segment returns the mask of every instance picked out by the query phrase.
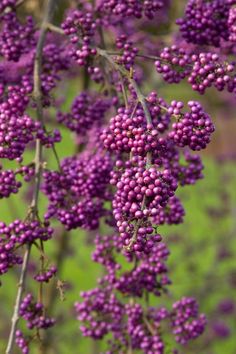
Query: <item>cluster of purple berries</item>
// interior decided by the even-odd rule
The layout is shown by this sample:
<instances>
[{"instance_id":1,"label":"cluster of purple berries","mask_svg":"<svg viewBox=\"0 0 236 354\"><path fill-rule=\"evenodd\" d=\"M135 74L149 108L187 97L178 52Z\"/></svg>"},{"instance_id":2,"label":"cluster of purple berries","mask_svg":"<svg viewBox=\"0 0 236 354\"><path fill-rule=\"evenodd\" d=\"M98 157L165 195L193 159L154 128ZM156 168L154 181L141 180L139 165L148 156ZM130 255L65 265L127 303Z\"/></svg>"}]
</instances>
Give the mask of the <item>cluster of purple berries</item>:
<instances>
[{"instance_id":1,"label":"cluster of purple berries","mask_svg":"<svg viewBox=\"0 0 236 354\"><path fill-rule=\"evenodd\" d=\"M125 170L121 177L116 185L117 190L113 200L113 212L119 232L125 246L129 247L132 246L132 250L141 251L146 247L153 247L152 241L148 242L147 235L152 235L154 230L149 221L149 217L155 217L158 213L159 206L165 206L169 198L173 196L177 186L177 182L172 176L169 170L159 171L153 167L147 168L143 167L133 167Z\"/></svg>"},{"instance_id":2,"label":"cluster of purple berries","mask_svg":"<svg viewBox=\"0 0 236 354\"><path fill-rule=\"evenodd\" d=\"M191 111L186 113L181 113L181 108L182 107L178 108L178 102L172 101L171 105L169 109L169 113L177 116L177 122L173 123L171 133L170 131L169 136L179 147L189 146L193 150L200 150L205 148L210 141L210 137L214 130L214 126L209 116L203 109L199 102L195 101L189 101L188 105Z\"/></svg>"},{"instance_id":3,"label":"cluster of purple berries","mask_svg":"<svg viewBox=\"0 0 236 354\"><path fill-rule=\"evenodd\" d=\"M199 155L191 153L189 150L185 150L182 155L175 145L173 141L168 141L166 152L161 159L157 159L157 163L167 169L171 170L172 175L178 182L179 186L191 185L195 184L197 180L204 178L202 172L204 167L201 159Z\"/></svg>"},{"instance_id":4,"label":"cluster of purple berries","mask_svg":"<svg viewBox=\"0 0 236 354\"><path fill-rule=\"evenodd\" d=\"M193 54L192 50L188 51L180 46L174 45L170 47L166 47L161 51L159 59L154 62L158 73L162 75L163 79L169 83L177 83L186 78L191 85L192 89L202 94L204 94L206 90L211 87L215 87L218 91L222 91L225 89L229 92L235 92L236 88L235 67L235 62L227 62L223 56L222 58L219 54L212 52L204 52ZM232 31L232 37L233 35L233 29Z\"/></svg>"},{"instance_id":5,"label":"cluster of purple berries","mask_svg":"<svg viewBox=\"0 0 236 354\"><path fill-rule=\"evenodd\" d=\"M22 263L22 258L15 253L15 249L17 246L26 244L34 242L36 240L40 240L45 241L51 238L54 230L50 227L48 221L42 224L38 221L25 221L15 220L7 226L5 223L1 222L0 225L0 233L1 237L0 242L0 274L6 273L13 265Z\"/></svg>"},{"instance_id":6,"label":"cluster of purple berries","mask_svg":"<svg viewBox=\"0 0 236 354\"><path fill-rule=\"evenodd\" d=\"M23 331L18 330L16 331L16 335L15 342L17 346L18 346L22 353L23 354L29 354L29 348L27 339L25 338L22 332Z\"/></svg>"},{"instance_id":7,"label":"cluster of purple berries","mask_svg":"<svg viewBox=\"0 0 236 354\"><path fill-rule=\"evenodd\" d=\"M144 155L148 152L158 150L162 149L163 143L163 138L159 136L158 125L160 122L156 122L157 127L147 123L145 115L143 109L138 107L137 109L133 108L119 108L116 116L111 118L108 127L105 128L101 136L105 147L111 151L124 152L130 152L136 155ZM162 124L160 124L162 129Z\"/></svg>"},{"instance_id":8,"label":"cluster of purple berries","mask_svg":"<svg viewBox=\"0 0 236 354\"><path fill-rule=\"evenodd\" d=\"M193 68L189 76L188 81L192 86L193 90L197 91L201 94L204 94L206 89L213 86L219 91L223 91L226 87L229 92L235 91L236 85L236 81L234 72L235 70L235 63L228 63L220 59L219 55L214 53L209 52L207 53L201 53L198 55L192 55Z\"/></svg>"},{"instance_id":9,"label":"cluster of purple berries","mask_svg":"<svg viewBox=\"0 0 236 354\"><path fill-rule=\"evenodd\" d=\"M43 190L49 200L48 213L44 216L48 219L54 216L69 229L80 227L87 229L97 229L99 222L99 218L103 215L105 211L103 207L104 201L110 199L110 195L106 190L109 183L110 175L113 165L112 161L109 155L102 156L99 152L95 154L86 153L82 155L64 159L61 164L61 172L53 171L44 171L44 185Z\"/></svg>"},{"instance_id":10,"label":"cluster of purple berries","mask_svg":"<svg viewBox=\"0 0 236 354\"><path fill-rule=\"evenodd\" d=\"M46 329L53 326L55 322L55 320L51 318L48 318L43 315L43 304L35 302L31 293L30 293L25 296L25 297L20 304L19 315L27 321L27 327L31 330L35 328L40 329Z\"/></svg>"},{"instance_id":11,"label":"cluster of purple berries","mask_svg":"<svg viewBox=\"0 0 236 354\"><path fill-rule=\"evenodd\" d=\"M138 264L131 271L124 271L119 263L118 264L116 258L117 252L122 252L122 243L118 241L120 239L115 235L110 235L108 236L97 236L95 240L96 248L92 256L94 261L103 265L106 270L106 275L99 280L99 284L107 288L111 287L117 290L125 296L129 296L142 297L146 291L155 294L155 296L160 296L161 292L165 289L166 285L170 284L170 281L167 275L167 268L165 263L169 254L169 252L165 244L160 242L161 238L158 239L154 237L152 238L153 248L146 253L134 253ZM123 250L123 254L130 263L133 259L131 254Z\"/></svg>"},{"instance_id":12,"label":"cluster of purple berries","mask_svg":"<svg viewBox=\"0 0 236 354\"><path fill-rule=\"evenodd\" d=\"M117 16L126 17L132 17L141 18L143 15L150 19L152 19L157 11L161 9L164 5L163 0L136 0L132 1L122 0L102 0L102 1L99 7L100 11L104 11L113 14Z\"/></svg>"},{"instance_id":13,"label":"cluster of purple berries","mask_svg":"<svg viewBox=\"0 0 236 354\"><path fill-rule=\"evenodd\" d=\"M169 198L167 205L163 207L159 206L158 209L157 213L153 218L153 220L154 224L158 225L167 224L169 225L174 224L179 224L183 222L183 218L185 214L185 212L181 202L176 196L172 196L174 197Z\"/></svg>"},{"instance_id":14,"label":"cluster of purple berries","mask_svg":"<svg viewBox=\"0 0 236 354\"><path fill-rule=\"evenodd\" d=\"M158 73L162 74L163 79L169 83L178 83L186 77L191 73L192 65L191 57L187 54L183 48L178 48L175 44L170 47L166 47L161 51L159 59L155 61L155 66Z\"/></svg>"},{"instance_id":15,"label":"cluster of purple berries","mask_svg":"<svg viewBox=\"0 0 236 354\"><path fill-rule=\"evenodd\" d=\"M89 57L96 55L96 49L92 48L91 44L93 44L95 32L97 25L96 21L92 13L88 11L82 10L75 10L69 14L65 20L62 24L62 28L67 36L69 36L72 44L71 50L69 54L80 66L84 66L87 62Z\"/></svg>"},{"instance_id":16,"label":"cluster of purple berries","mask_svg":"<svg viewBox=\"0 0 236 354\"><path fill-rule=\"evenodd\" d=\"M2 28L0 36L0 55L9 60L14 61L18 61L21 56L31 50L35 44L35 40L34 36L35 32L34 23L32 17L28 17L25 24L20 23L14 11L13 12L6 13L2 19Z\"/></svg>"},{"instance_id":17,"label":"cluster of purple berries","mask_svg":"<svg viewBox=\"0 0 236 354\"><path fill-rule=\"evenodd\" d=\"M3 171L2 166L0 166L0 199L3 198L8 198L12 193L15 194L20 190L18 189L22 186L21 182L17 181L16 178L15 172L12 170L4 170Z\"/></svg>"},{"instance_id":18,"label":"cluster of purple berries","mask_svg":"<svg viewBox=\"0 0 236 354\"><path fill-rule=\"evenodd\" d=\"M122 50L122 55L117 57L116 56L116 61L119 65L123 65L127 70L130 70L134 65L136 56L138 52L138 48L134 46L133 42L129 40L128 40L127 36L123 34L116 39L116 47L120 50Z\"/></svg>"},{"instance_id":19,"label":"cluster of purple berries","mask_svg":"<svg viewBox=\"0 0 236 354\"><path fill-rule=\"evenodd\" d=\"M24 97L24 92L19 89L10 87L8 96L6 100L0 104L0 158L6 158L12 160L21 157L25 149L27 144L35 139L35 134L40 128L40 123L34 121L27 115L23 113L23 112L28 101L27 97Z\"/></svg>"},{"instance_id":20,"label":"cluster of purple berries","mask_svg":"<svg viewBox=\"0 0 236 354\"><path fill-rule=\"evenodd\" d=\"M198 306L194 298L188 298L184 297L179 301L174 304L173 307L174 312L172 322L173 332L175 336L176 341L182 344L186 344L190 340L196 338L203 333L204 329L206 325L206 318L203 314L198 317Z\"/></svg>"},{"instance_id":21,"label":"cluster of purple berries","mask_svg":"<svg viewBox=\"0 0 236 354\"><path fill-rule=\"evenodd\" d=\"M109 334L109 351L106 353L122 352L129 344L132 349L142 350L143 353L148 354L164 353L165 347L162 335L162 321L169 321L171 329L176 341L181 344L185 344L189 341L196 338L203 333L206 323L205 315L198 314L198 308L195 300L191 298L183 298L179 301L173 304L173 308L170 312L165 308L147 307L145 310L142 305L137 302L137 298L142 297L145 292L153 292L155 296L160 296L161 289L164 289L170 282L166 274L167 270L165 263L169 253L164 243L157 243L150 254L140 254L136 260L136 266L129 271L122 271L121 264L117 263L116 258L117 252L120 252L121 246L115 236L105 236L104 241L102 236L97 237L96 242L96 249L93 255L93 260L105 266L106 270L106 274L99 281L99 287L89 291L81 293L82 301L76 303L75 308L78 320L81 322L81 330L84 336L90 337L96 340L102 339ZM132 261L132 256L127 254L129 261ZM129 303L125 302L128 296L130 299Z\"/></svg>"},{"instance_id":22,"label":"cluster of purple berries","mask_svg":"<svg viewBox=\"0 0 236 354\"><path fill-rule=\"evenodd\" d=\"M109 100L102 96L98 96L91 92L82 92L75 98L73 102L69 113L65 113L59 112L57 116L58 122L62 123L69 129L79 135L86 135L89 130L95 125L101 125L104 119L105 114L110 107L110 103Z\"/></svg>"},{"instance_id":23,"label":"cluster of purple berries","mask_svg":"<svg viewBox=\"0 0 236 354\"><path fill-rule=\"evenodd\" d=\"M22 263L22 258L14 252L15 250L15 242L8 239L9 238L4 238L2 237L2 233L0 233L1 234L0 243L0 275L6 273L9 269L15 265L18 265Z\"/></svg>"},{"instance_id":24,"label":"cluster of purple berries","mask_svg":"<svg viewBox=\"0 0 236 354\"><path fill-rule=\"evenodd\" d=\"M45 241L51 238L53 233L53 228L50 227L49 222L46 221L42 223L36 220L30 221L23 221L16 219L11 223L7 226L5 223L1 222L0 225L0 234L4 235L5 239L16 244L23 244L30 243L38 239L44 241Z\"/></svg>"},{"instance_id":25,"label":"cluster of purple berries","mask_svg":"<svg viewBox=\"0 0 236 354\"><path fill-rule=\"evenodd\" d=\"M79 302L75 303L75 308L77 315L77 319L83 322L87 323L87 326L83 324L80 328L84 336L91 337L95 339L100 339L110 332L115 331L118 323L122 321L123 308L122 304L118 300L114 294L105 289L96 288L86 292L81 292L81 297L83 298L83 302Z\"/></svg>"},{"instance_id":26,"label":"cluster of purple berries","mask_svg":"<svg viewBox=\"0 0 236 354\"><path fill-rule=\"evenodd\" d=\"M116 289L125 295L140 297L144 296L145 292L152 293L156 296L160 296L170 282L170 281L167 275L167 268L165 262L169 254L169 252L164 243L156 242L149 254L141 254L138 258L139 261L137 267L133 269L129 272L125 272L113 283Z\"/></svg>"},{"instance_id":27,"label":"cluster of purple berries","mask_svg":"<svg viewBox=\"0 0 236 354\"><path fill-rule=\"evenodd\" d=\"M229 35L228 30L228 26L227 24L231 0L230 1L220 0L214 0L210 1L206 0L189 0L186 7L184 17L177 20L177 24L180 26L180 30L183 36L188 42L200 45L212 45L218 47L222 40L227 40Z\"/></svg>"},{"instance_id":28,"label":"cluster of purple berries","mask_svg":"<svg viewBox=\"0 0 236 354\"><path fill-rule=\"evenodd\" d=\"M57 267L53 266L52 266L44 272L42 273L40 273L34 276L34 279L39 282L47 282L45 283L49 282L50 279L54 276L55 276L55 275L57 271Z\"/></svg>"}]
</instances>

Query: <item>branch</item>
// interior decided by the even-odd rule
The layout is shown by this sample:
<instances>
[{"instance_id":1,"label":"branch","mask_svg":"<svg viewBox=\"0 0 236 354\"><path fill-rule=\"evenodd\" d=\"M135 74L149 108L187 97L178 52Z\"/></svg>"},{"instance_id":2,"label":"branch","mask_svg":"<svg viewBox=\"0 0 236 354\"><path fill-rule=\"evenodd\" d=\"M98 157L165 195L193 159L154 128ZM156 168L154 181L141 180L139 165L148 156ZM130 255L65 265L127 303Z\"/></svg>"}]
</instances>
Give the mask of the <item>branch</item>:
<instances>
[{"instance_id":1,"label":"branch","mask_svg":"<svg viewBox=\"0 0 236 354\"><path fill-rule=\"evenodd\" d=\"M138 100L142 106L145 114L146 119L148 124L152 124L152 121L151 116L149 110L145 101L145 97L140 90L136 82L128 73L125 69L117 64L111 57L107 52L108 51L98 48L96 48L97 52L100 56L105 57L110 64L119 72L128 79L128 80L132 86L136 93Z\"/></svg>"},{"instance_id":2,"label":"branch","mask_svg":"<svg viewBox=\"0 0 236 354\"><path fill-rule=\"evenodd\" d=\"M16 7L18 7L22 5L23 4L25 0L18 0L16 4Z\"/></svg>"},{"instance_id":3,"label":"branch","mask_svg":"<svg viewBox=\"0 0 236 354\"><path fill-rule=\"evenodd\" d=\"M36 49L36 52L34 62L34 83L33 96L36 103L36 108L37 120L43 123L43 114L42 97L41 82L42 60L43 48L46 36L47 30L45 23L48 23L51 19L53 15L55 6L56 4L56 0L48 0L44 16L42 23L39 37ZM19 311L25 285L28 265L30 257L31 245L32 244L28 244L24 255L17 295L14 308L14 312L12 318L12 323L10 333L6 350L6 354L12 354L15 340L15 335L19 318ZM38 218L38 205L40 185L41 180L42 164L42 146L41 142L38 138L36 141L35 162L35 175L34 190L29 212L28 216L31 218Z\"/></svg>"},{"instance_id":4,"label":"branch","mask_svg":"<svg viewBox=\"0 0 236 354\"><path fill-rule=\"evenodd\" d=\"M26 251L24 255L23 263L20 277L16 299L14 308L14 312L12 318L12 324L7 346L6 353L7 354L11 354L13 349L15 337L15 333L17 328L17 324L19 319L19 310L21 302L22 296L24 290L27 271L30 254L31 247L28 243Z\"/></svg>"},{"instance_id":5,"label":"branch","mask_svg":"<svg viewBox=\"0 0 236 354\"><path fill-rule=\"evenodd\" d=\"M137 96L138 101L141 105L143 109L147 123L147 124L152 125L152 120L149 109L147 105L145 96L142 93L138 85L135 80L129 74L125 69L117 64L108 53L108 52L102 49L98 48L96 48L98 55L99 55L105 58L119 73L127 78L134 90ZM133 235L129 243L125 248L126 250L131 251L134 244L136 243L138 235L138 232L141 225L141 220L138 220L135 226ZM148 167L151 163L151 157L152 157L150 152L148 152L146 156L146 166ZM144 196L142 203L141 209L143 210L145 209L146 201L146 196Z\"/></svg>"}]
</instances>

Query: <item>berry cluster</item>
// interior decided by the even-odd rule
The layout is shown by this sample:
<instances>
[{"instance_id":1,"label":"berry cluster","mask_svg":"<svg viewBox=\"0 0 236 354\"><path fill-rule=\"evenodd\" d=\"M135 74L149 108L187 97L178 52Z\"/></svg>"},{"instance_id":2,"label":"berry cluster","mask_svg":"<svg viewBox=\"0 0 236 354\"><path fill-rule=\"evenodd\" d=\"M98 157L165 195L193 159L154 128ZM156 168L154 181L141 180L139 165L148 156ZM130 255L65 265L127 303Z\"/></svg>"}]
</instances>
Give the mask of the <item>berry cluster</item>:
<instances>
[{"instance_id":1,"label":"berry cluster","mask_svg":"<svg viewBox=\"0 0 236 354\"><path fill-rule=\"evenodd\" d=\"M87 71L90 76L91 80L92 80L97 83L103 83L104 81L104 71L102 71L100 67L96 66L89 66L87 69Z\"/></svg>"},{"instance_id":2,"label":"berry cluster","mask_svg":"<svg viewBox=\"0 0 236 354\"><path fill-rule=\"evenodd\" d=\"M73 45L69 54L80 66L84 66L87 62L89 57L96 55L96 49L92 48L91 45L94 39L95 30L97 26L96 21L93 16L91 12L79 10L75 10L69 14L65 20L62 24L62 28L67 36L69 36L72 44Z\"/></svg>"},{"instance_id":3,"label":"berry cluster","mask_svg":"<svg viewBox=\"0 0 236 354\"><path fill-rule=\"evenodd\" d=\"M83 302L79 302L75 303L75 307L77 315L77 319L88 324L87 326L81 326L80 328L84 336L88 336L96 339L100 339L110 332L116 331L116 328L119 323L121 323L123 311L123 307L121 303L117 300L116 296L105 289L94 288L96 289L81 293L81 297L83 298Z\"/></svg>"},{"instance_id":4,"label":"berry cluster","mask_svg":"<svg viewBox=\"0 0 236 354\"><path fill-rule=\"evenodd\" d=\"M48 219L54 216L58 218L61 223L65 225L67 229L82 227L86 229L97 229L99 222L99 218L103 215L105 211L103 207L104 201L110 199L110 195L106 191L109 180L110 173L113 165L112 161L109 155L103 156L100 153L94 154L86 154L65 159L61 164L61 172L53 171L44 171L44 177L45 181L43 189L49 200L48 213L44 216Z\"/></svg>"},{"instance_id":5,"label":"berry cluster","mask_svg":"<svg viewBox=\"0 0 236 354\"><path fill-rule=\"evenodd\" d=\"M0 234L3 235L5 239L14 244L23 244L30 243L38 239L44 241L45 241L51 238L53 233L53 229L49 225L49 223L45 221L43 224L36 220L32 221L22 221L16 219L11 223L7 226L5 223L1 222L0 225Z\"/></svg>"},{"instance_id":6,"label":"berry cluster","mask_svg":"<svg viewBox=\"0 0 236 354\"><path fill-rule=\"evenodd\" d=\"M130 70L134 65L136 56L138 52L138 48L134 46L132 41L128 40L127 36L123 34L116 39L116 47L120 50L122 50L122 55L117 57L116 60L117 63L124 66L127 70Z\"/></svg>"},{"instance_id":7,"label":"berry cluster","mask_svg":"<svg viewBox=\"0 0 236 354\"><path fill-rule=\"evenodd\" d=\"M16 194L21 186L22 185L21 182L17 181L16 178L14 171L10 170L4 170L3 171L2 166L0 166L0 199L3 198L8 198L12 193Z\"/></svg>"},{"instance_id":8,"label":"berry cluster","mask_svg":"<svg viewBox=\"0 0 236 354\"><path fill-rule=\"evenodd\" d=\"M96 248L92 256L94 261L101 264L106 268L107 274L99 280L99 284L108 288L111 286L116 289L122 294L126 296L142 297L146 291L155 294L155 296L160 296L162 291L170 282L167 275L167 268L165 263L169 254L168 250L164 243L160 243L161 238L152 238L153 247L146 253L136 253L137 266L129 271L125 271L120 275L122 268L120 264L116 262L116 253L122 251L122 244L118 241L119 239L116 234L111 236L97 236L95 240ZM125 251L124 250L124 255L129 262L133 260L131 254Z\"/></svg>"},{"instance_id":9,"label":"berry cluster","mask_svg":"<svg viewBox=\"0 0 236 354\"><path fill-rule=\"evenodd\" d=\"M0 158L6 158L12 160L21 157L28 143L34 140L35 134L40 127L40 125L38 122L34 121L27 115L23 113L24 110L28 102L28 98L24 96L25 94L24 90L18 89L14 87L9 87L9 93L8 97L4 102L0 103Z\"/></svg>"},{"instance_id":10,"label":"berry cluster","mask_svg":"<svg viewBox=\"0 0 236 354\"><path fill-rule=\"evenodd\" d=\"M15 220L7 226L5 223L1 222L0 225L0 233L1 237L0 242L0 274L6 273L13 265L22 263L22 258L15 253L16 249L19 245L22 245L34 242L36 240L46 241L46 240L50 239L53 233L53 229L49 226L48 221L41 225L39 221L25 221Z\"/></svg>"},{"instance_id":11,"label":"berry cluster","mask_svg":"<svg viewBox=\"0 0 236 354\"><path fill-rule=\"evenodd\" d=\"M204 167L201 160L200 156L195 154L190 153L188 150L184 151L183 155L180 154L179 151L173 148L173 143L169 145L169 152L167 149L167 155L163 158L162 162L164 167L169 169L172 171L172 175L176 178L180 186L191 185L195 184L197 180L204 178L202 172Z\"/></svg>"},{"instance_id":12,"label":"berry cluster","mask_svg":"<svg viewBox=\"0 0 236 354\"><path fill-rule=\"evenodd\" d=\"M7 238L2 238L1 236L0 241L0 275L1 275L7 272L8 270L9 269L15 265L23 263L22 262L22 258L14 252L15 242L10 240Z\"/></svg>"},{"instance_id":13,"label":"berry cluster","mask_svg":"<svg viewBox=\"0 0 236 354\"><path fill-rule=\"evenodd\" d=\"M203 333L206 323L206 319L204 315L198 316L198 306L195 299L191 298L184 298L172 305L174 311L172 323L173 328L173 332L175 336L176 341L182 344L186 344L190 340L196 338Z\"/></svg>"},{"instance_id":14,"label":"berry cluster","mask_svg":"<svg viewBox=\"0 0 236 354\"><path fill-rule=\"evenodd\" d=\"M170 284L170 281L167 275L167 268L165 262L169 254L169 252L165 244L155 241L154 237L152 241L154 245L149 253L145 254L140 254L137 259L138 259L137 267L133 269L129 272L125 272L113 283L116 289L125 295L133 296L138 297L144 297L145 292L152 293L156 296L160 296L165 289L166 285Z\"/></svg>"},{"instance_id":15,"label":"berry cluster","mask_svg":"<svg viewBox=\"0 0 236 354\"><path fill-rule=\"evenodd\" d=\"M161 337L158 333L156 328L150 320L148 316L145 315L145 312L141 305L136 303L137 304L126 304L125 308L127 316L127 332L130 337L131 343L131 348L142 350L146 354L153 354L157 353L164 354L164 343Z\"/></svg>"},{"instance_id":16,"label":"berry cluster","mask_svg":"<svg viewBox=\"0 0 236 354\"><path fill-rule=\"evenodd\" d=\"M235 91L236 83L234 76L235 64L233 63L229 63L220 60L219 55L209 52L207 53L201 53L198 55L192 55L193 67L190 75L189 76L188 81L192 86L193 90L197 91L201 94L204 94L206 89L213 86L218 90L222 92L226 87L229 92Z\"/></svg>"},{"instance_id":17,"label":"berry cluster","mask_svg":"<svg viewBox=\"0 0 236 354\"><path fill-rule=\"evenodd\" d=\"M197 0L189 0L186 7L184 17L177 20L177 24L180 26L180 30L183 36L188 42L200 45L212 45L218 47L222 39L227 41L228 37L228 28L227 23L230 6L230 1L220 0L214 0L210 1L204 0L201 1Z\"/></svg>"},{"instance_id":18,"label":"berry cluster","mask_svg":"<svg viewBox=\"0 0 236 354\"><path fill-rule=\"evenodd\" d=\"M116 186L118 187L113 202L113 213L124 245L128 246L132 245L136 251L141 251L146 247L152 247L153 243L147 242L147 235L150 235L155 231L147 218L157 216L159 206L165 206L169 198L173 196L177 186L176 180L171 175L169 170L165 170L161 172L152 167L148 168L142 167L134 167L125 170Z\"/></svg>"},{"instance_id":19,"label":"berry cluster","mask_svg":"<svg viewBox=\"0 0 236 354\"><path fill-rule=\"evenodd\" d=\"M177 122L172 124L172 130L169 134L169 136L177 145L181 147L188 146L193 150L200 150L205 148L210 141L210 137L214 130L214 126L208 114L204 112L202 107L199 102L195 101L189 101L188 105L191 111L186 113L181 114L181 108L178 108L178 102L172 100L171 106L168 113L177 115Z\"/></svg>"},{"instance_id":20,"label":"berry cluster","mask_svg":"<svg viewBox=\"0 0 236 354\"><path fill-rule=\"evenodd\" d=\"M20 350L21 349L22 354L29 354L29 348L28 343L23 334L22 331L18 330L16 332L16 337L15 342L17 346L18 346Z\"/></svg>"},{"instance_id":21,"label":"berry cluster","mask_svg":"<svg viewBox=\"0 0 236 354\"><path fill-rule=\"evenodd\" d=\"M43 305L40 303L36 303L33 298L33 295L30 293L25 296L25 297L22 301L20 306L19 315L27 321L27 326L31 331L33 328L42 329L46 329L53 326L55 322L55 320L51 318L48 318L43 315Z\"/></svg>"},{"instance_id":22,"label":"berry cluster","mask_svg":"<svg viewBox=\"0 0 236 354\"><path fill-rule=\"evenodd\" d=\"M112 151L123 152L130 152L136 155L144 155L149 152L155 153L155 149L158 151L163 148L163 138L159 136L159 130L165 129L165 125L157 117L160 111L159 107L152 109L155 119L153 124L148 124L143 109L138 107L124 109L123 107L118 109L117 115L111 118L108 127L104 129L104 131L101 137L106 148Z\"/></svg>"},{"instance_id":23,"label":"berry cluster","mask_svg":"<svg viewBox=\"0 0 236 354\"><path fill-rule=\"evenodd\" d=\"M57 268L55 266L51 266L48 270L42 273L40 273L34 276L34 279L39 282L47 282L45 283L49 282L50 279L54 276L55 276L56 272L57 272Z\"/></svg>"},{"instance_id":24,"label":"berry cluster","mask_svg":"<svg viewBox=\"0 0 236 354\"><path fill-rule=\"evenodd\" d=\"M35 31L34 24L32 17L28 17L25 24L21 24L16 16L15 12L10 12L5 14L2 20L2 30L0 36L0 55L4 57L8 60L14 61L18 61L21 56L31 50L35 44L35 40L34 35Z\"/></svg>"},{"instance_id":25,"label":"berry cluster","mask_svg":"<svg viewBox=\"0 0 236 354\"><path fill-rule=\"evenodd\" d=\"M0 227L0 233L1 237L0 242L0 274L7 273L8 269L17 264L21 264L22 260L21 256L17 255L16 250L18 246L33 242L38 239L44 241L45 241L51 238L53 232L52 228L48 226L48 222L44 225L40 225L38 221L27 222L23 222L19 220L15 220L15 221L8 225L1 222Z\"/></svg>"},{"instance_id":26,"label":"berry cluster","mask_svg":"<svg viewBox=\"0 0 236 354\"><path fill-rule=\"evenodd\" d=\"M179 224L183 222L183 218L185 214L185 212L180 200L175 196L174 196L170 198L166 206L164 207L159 206L158 209L157 213L153 218L153 222L157 225L167 224L171 225L172 224Z\"/></svg>"},{"instance_id":27,"label":"berry cluster","mask_svg":"<svg viewBox=\"0 0 236 354\"><path fill-rule=\"evenodd\" d=\"M167 269L165 263L169 253L167 247L162 243L157 244L149 254L140 254L136 260L136 266L129 271L122 271L121 264L117 263L116 258L116 253L121 251L121 246L118 241L116 235L113 236L97 237L96 242L96 249L93 255L94 260L104 265L106 269L106 274L99 282L100 287L81 294L82 301L75 304L75 308L78 320L82 323L80 328L84 336L88 336L94 339L101 339L108 334L113 334L109 338L109 351L106 353L123 352L128 345L134 350L142 350L143 353L148 354L165 353L165 346L162 334L162 321L169 321L175 339L178 343L185 344L192 339L196 338L201 334L204 329L206 322L204 315L199 315L197 305L194 299L190 298L183 298L179 301L173 304L173 310L169 311L163 307L159 308L146 306L146 308L136 301L138 297L142 297L146 293L153 292L155 296L160 296L161 290L165 288L170 282L166 274ZM129 261L133 261L131 255L127 254ZM130 303L125 302L128 295L130 298Z\"/></svg>"},{"instance_id":28,"label":"berry cluster","mask_svg":"<svg viewBox=\"0 0 236 354\"><path fill-rule=\"evenodd\" d=\"M192 68L192 64L191 57L186 52L183 48L178 48L175 44L170 47L166 47L161 51L159 59L155 61L155 65L157 72L162 74L163 79L169 83L178 83L190 74Z\"/></svg>"},{"instance_id":29,"label":"berry cluster","mask_svg":"<svg viewBox=\"0 0 236 354\"><path fill-rule=\"evenodd\" d=\"M104 11L113 14L117 16L126 17L132 17L141 18L144 14L147 18L152 19L157 11L161 9L164 5L163 0L147 0L143 1L136 0L132 1L122 0L102 0L101 4L100 5L100 11Z\"/></svg>"},{"instance_id":30,"label":"berry cluster","mask_svg":"<svg viewBox=\"0 0 236 354\"><path fill-rule=\"evenodd\" d=\"M79 135L84 135L95 125L99 125L103 122L105 114L109 108L110 104L109 100L101 96L96 95L92 93L87 92L83 92L74 99L71 108L70 113L65 113L59 112L57 116L58 122L62 123L69 129Z\"/></svg>"}]
</instances>

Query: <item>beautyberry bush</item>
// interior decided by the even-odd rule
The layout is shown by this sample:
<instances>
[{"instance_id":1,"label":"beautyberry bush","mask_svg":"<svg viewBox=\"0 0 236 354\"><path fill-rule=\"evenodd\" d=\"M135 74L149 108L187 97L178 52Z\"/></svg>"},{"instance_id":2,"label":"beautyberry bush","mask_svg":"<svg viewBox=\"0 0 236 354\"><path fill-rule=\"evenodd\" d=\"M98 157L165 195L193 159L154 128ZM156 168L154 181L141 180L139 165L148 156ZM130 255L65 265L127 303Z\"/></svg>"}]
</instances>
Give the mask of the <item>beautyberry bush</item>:
<instances>
[{"instance_id":1,"label":"beautyberry bush","mask_svg":"<svg viewBox=\"0 0 236 354\"><path fill-rule=\"evenodd\" d=\"M51 337L50 327L57 326L58 319L52 310L56 287L64 298L63 282L59 278L65 242L69 240L71 230L89 230L88 242L94 246L92 260L103 268L95 288L82 292L73 309L74 320L78 319L81 335L106 344L103 353L143 353L148 354L181 353L203 333L207 325L207 318L201 311L194 295L182 294L181 298L172 299L169 290L171 282L168 272L167 259L170 253L166 243L166 237L160 233L160 225L180 224L184 222L185 210L178 192L181 187L194 184L203 177L203 166L199 152L207 147L215 130L214 121L200 96L213 89L214 94L224 91L234 99L236 94L235 55L235 0L186 0L181 17L173 19L174 4L167 0L127 0L76 1L59 7L56 0L47 0L42 18L25 16L22 9L28 1L3 0L0 6L0 203L7 203L7 199L18 193L27 207L23 218L16 217L10 222L0 221L0 272L3 286L8 275L15 272L18 278L15 302L5 350L6 354L15 353L16 346L25 354L32 352L36 345L42 353L48 353ZM161 86L179 88L182 82L189 85L193 98L188 101L173 96L170 102L162 93ZM47 249L60 232L61 250L55 263ZM75 81L80 83L71 105L64 104L68 89ZM73 153L67 157L59 154L60 142L73 145ZM31 262L38 253L38 262Z\"/></svg>"}]
</instances>

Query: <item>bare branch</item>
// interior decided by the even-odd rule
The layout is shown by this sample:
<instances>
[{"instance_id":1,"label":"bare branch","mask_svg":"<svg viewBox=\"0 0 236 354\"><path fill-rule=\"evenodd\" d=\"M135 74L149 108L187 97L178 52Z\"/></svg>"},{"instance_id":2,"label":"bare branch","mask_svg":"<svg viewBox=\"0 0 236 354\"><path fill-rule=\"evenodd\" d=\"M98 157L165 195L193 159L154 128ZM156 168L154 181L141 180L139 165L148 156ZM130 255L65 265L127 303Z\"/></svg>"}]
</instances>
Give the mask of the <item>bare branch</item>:
<instances>
[{"instance_id":1,"label":"bare branch","mask_svg":"<svg viewBox=\"0 0 236 354\"><path fill-rule=\"evenodd\" d=\"M13 349L15 337L15 333L17 328L17 324L19 319L19 310L24 289L27 270L30 254L31 247L28 243L27 248L24 256L23 263L20 278L18 288L18 290L15 303L13 316L12 317L12 324L7 346L6 353L7 354L11 354Z\"/></svg>"}]
</instances>

